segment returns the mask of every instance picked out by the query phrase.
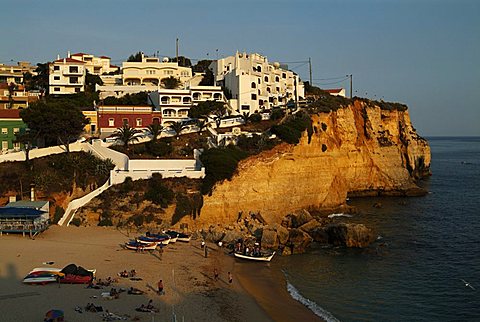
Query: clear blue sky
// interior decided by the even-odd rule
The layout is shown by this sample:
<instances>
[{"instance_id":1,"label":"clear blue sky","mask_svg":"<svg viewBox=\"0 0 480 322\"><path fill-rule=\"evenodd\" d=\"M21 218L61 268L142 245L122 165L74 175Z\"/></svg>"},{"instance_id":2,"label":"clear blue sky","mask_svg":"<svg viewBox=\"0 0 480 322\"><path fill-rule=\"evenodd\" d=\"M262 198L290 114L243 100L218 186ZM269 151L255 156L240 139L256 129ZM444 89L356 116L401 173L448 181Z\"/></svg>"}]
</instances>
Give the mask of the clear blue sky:
<instances>
[{"instance_id":1,"label":"clear blue sky","mask_svg":"<svg viewBox=\"0 0 480 322\"><path fill-rule=\"evenodd\" d=\"M175 38L180 38L180 54L194 59L213 58L227 56L238 50L264 54L272 61L299 62L312 59L314 82L325 88L348 87L348 81L328 85L336 80L322 80L353 73L354 95L406 103L409 107L413 123L421 135L429 136L448 135L480 135L480 7L479 0L295 0L244 0L240 1L176 0L86 0L77 2L56 0L19 0L2 2L0 25L2 40L0 48L0 62L5 63L27 60L33 63L51 61L59 54L65 56L67 51L111 56L114 64L119 64L134 52L143 51L147 54L175 55ZM308 69L305 63L289 63L290 67L308 81Z\"/></svg>"}]
</instances>

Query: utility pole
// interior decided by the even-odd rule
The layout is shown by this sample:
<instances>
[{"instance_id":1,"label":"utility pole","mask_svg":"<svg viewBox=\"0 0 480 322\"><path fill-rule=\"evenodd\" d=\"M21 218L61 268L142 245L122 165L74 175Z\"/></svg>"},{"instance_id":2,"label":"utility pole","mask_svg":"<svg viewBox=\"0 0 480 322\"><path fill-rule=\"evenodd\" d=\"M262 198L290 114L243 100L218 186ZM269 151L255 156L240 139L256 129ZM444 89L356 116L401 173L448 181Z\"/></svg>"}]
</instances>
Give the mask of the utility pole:
<instances>
[{"instance_id":1,"label":"utility pole","mask_svg":"<svg viewBox=\"0 0 480 322\"><path fill-rule=\"evenodd\" d=\"M179 57L178 55L179 49L177 48L179 48L178 44L179 40L180 39L176 38L176 58L177 64L179 63L178 58Z\"/></svg>"},{"instance_id":2,"label":"utility pole","mask_svg":"<svg viewBox=\"0 0 480 322\"><path fill-rule=\"evenodd\" d=\"M346 76L350 78L350 99L354 98L353 97L353 80L352 82L353 75L351 74L347 75Z\"/></svg>"},{"instance_id":3,"label":"utility pole","mask_svg":"<svg viewBox=\"0 0 480 322\"><path fill-rule=\"evenodd\" d=\"M312 68L311 63L311 59L309 56L309 68L310 86L313 86L312 79Z\"/></svg>"}]
</instances>

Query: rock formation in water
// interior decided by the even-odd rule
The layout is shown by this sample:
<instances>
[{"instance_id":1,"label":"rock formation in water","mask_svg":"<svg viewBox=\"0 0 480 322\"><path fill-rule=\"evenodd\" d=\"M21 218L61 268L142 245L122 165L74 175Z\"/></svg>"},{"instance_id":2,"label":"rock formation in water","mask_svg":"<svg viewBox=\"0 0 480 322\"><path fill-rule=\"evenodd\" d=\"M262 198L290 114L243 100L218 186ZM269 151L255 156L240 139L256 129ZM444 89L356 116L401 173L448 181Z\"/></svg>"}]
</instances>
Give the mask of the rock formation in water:
<instances>
[{"instance_id":1,"label":"rock formation in water","mask_svg":"<svg viewBox=\"0 0 480 322\"><path fill-rule=\"evenodd\" d=\"M345 205L347 196L402 195L406 196L422 194L426 192L415 184L415 180L429 173L430 159L430 149L427 141L419 136L413 127L407 110L386 110L365 101L355 100L353 105L326 113L320 113L312 116L313 133L304 132L299 144L293 145L283 143L270 150L248 158L240 162L236 173L231 180L217 183L210 196L205 196L201 216L194 221L184 218L191 228L197 228L219 223L226 224L235 222L241 213L260 213L267 224L281 223L286 214L305 208L334 209Z\"/></svg>"}]
</instances>

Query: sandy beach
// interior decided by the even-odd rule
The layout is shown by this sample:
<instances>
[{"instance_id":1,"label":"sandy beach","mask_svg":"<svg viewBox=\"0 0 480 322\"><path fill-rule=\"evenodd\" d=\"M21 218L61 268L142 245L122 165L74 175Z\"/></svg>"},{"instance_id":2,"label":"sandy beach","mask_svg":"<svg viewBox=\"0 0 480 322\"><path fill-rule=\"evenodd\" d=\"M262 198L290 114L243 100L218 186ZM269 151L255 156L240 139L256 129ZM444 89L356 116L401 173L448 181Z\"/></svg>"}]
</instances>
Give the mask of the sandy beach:
<instances>
[{"instance_id":1,"label":"sandy beach","mask_svg":"<svg viewBox=\"0 0 480 322\"><path fill-rule=\"evenodd\" d=\"M122 249L121 245L138 234L116 230L112 228L96 227L81 228L53 226L33 240L19 235L4 235L0 237L0 309L3 321L42 321L45 313L51 309L64 309L66 321L102 321L101 313L75 311L76 306L83 308L90 302L130 321L172 321L174 315L178 321L294 321L302 320L315 321L316 316L300 304L289 297L283 285L273 286L266 280L254 280L257 267L239 262L227 254L226 250L209 244L208 258L204 257L199 241L168 245L161 255L158 251L140 253ZM130 295L125 292L117 299L103 299L100 293L109 291L110 287L99 289L89 289L82 285L53 284L41 285L25 285L21 281L33 267L46 267L45 262L55 262L50 266L62 268L71 263L90 269L95 268L97 280L112 277L118 278L118 282L113 285L116 289L134 287L144 291L144 295ZM147 304L150 298L159 312L154 314L134 311L142 304ZM116 276L120 271L135 269L141 280L134 281ZM155 292L159 278L165 283L165 295L159 295ZM220 272L219 280L215 281L213 277L214 267ZM230 270L233 276L233 283L229 284L227 274Z\"/></svg>"}]
</instances>

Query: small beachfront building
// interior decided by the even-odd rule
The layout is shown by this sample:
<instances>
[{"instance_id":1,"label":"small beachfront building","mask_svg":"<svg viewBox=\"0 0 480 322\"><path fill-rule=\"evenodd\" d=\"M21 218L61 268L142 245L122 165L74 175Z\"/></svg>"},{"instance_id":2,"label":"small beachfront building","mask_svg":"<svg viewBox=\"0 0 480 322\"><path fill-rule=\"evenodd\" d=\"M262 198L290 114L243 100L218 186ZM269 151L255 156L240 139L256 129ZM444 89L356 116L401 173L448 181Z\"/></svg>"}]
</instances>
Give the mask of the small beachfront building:
<instances>
[{"instance_id":1,"label":"small beachfront building","mask_svg":"<svg viewBox=\"0 0 480 322\"><path fill-rule=\"evenodd\" d=\"M0 154L3 153L15 151L19 151L21 147L19 142L15 142L16 135L14 134L25 131L26 125L22 120L20 116L20 110L10 109L1 110L0 108Z\"/></svg>"},{"instance_id":2,"label":"small beachfront building","mask_svg":"<svg viewBox=\"0 0 480 322\"><path fill-rule=\"evenodd\" d=\"M0 207L0 236L4 233L22 233L23 235L28 234L32 237L48 228L49 222L49 213L44 211L33 208L21 207L10 207L6 206L4 207Z\"/></svg>"}]
</instances>

